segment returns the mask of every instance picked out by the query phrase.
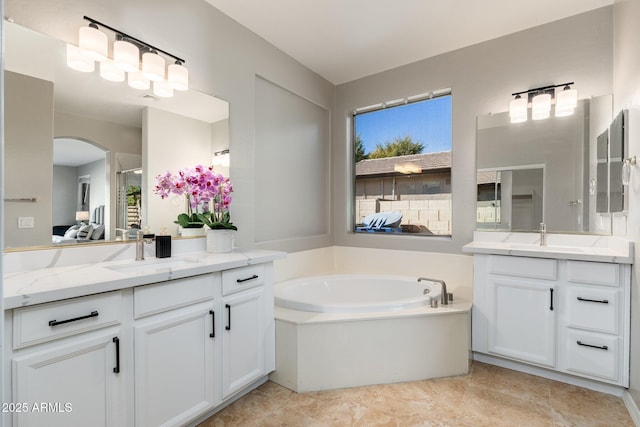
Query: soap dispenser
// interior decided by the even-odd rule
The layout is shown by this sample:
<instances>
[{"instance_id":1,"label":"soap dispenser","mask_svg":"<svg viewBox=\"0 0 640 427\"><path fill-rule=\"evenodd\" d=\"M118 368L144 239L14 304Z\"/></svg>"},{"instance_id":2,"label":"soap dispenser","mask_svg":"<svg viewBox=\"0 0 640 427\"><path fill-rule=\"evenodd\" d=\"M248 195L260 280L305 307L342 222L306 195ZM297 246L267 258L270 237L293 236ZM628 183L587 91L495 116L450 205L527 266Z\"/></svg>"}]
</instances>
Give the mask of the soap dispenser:
<instances>
[{"instance_id":1,"label":"soap dispenser","mask_svg":"<svg viewBox=\"0 0 640 427\"><path fill-rule=\"evenodd\" d=\"M171 236L166 234L166 227L162 227L160 234L155 237L156 243L156 258L164 258L171 257Z\"/></svg>"}]
</instances>

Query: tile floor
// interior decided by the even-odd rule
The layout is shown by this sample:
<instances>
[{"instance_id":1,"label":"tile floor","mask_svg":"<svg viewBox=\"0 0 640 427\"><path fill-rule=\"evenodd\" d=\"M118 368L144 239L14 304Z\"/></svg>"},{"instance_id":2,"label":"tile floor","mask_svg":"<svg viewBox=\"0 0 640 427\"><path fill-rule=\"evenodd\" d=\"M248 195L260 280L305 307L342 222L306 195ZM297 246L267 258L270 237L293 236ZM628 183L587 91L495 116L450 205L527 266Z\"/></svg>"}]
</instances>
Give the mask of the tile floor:
<instances>
[{"instance_id":1,"label":"tile floor","mask_svg":"<svg viewBox=\"0 0 640 427\"><path fill-rule=\"evenodd\" d=\"M596 426L611 427L634 426L621 398L474 361L470 375L432 380L297 394L272 382L268 382L202 423L197 427L248 426L254 427L273 426L312 427L319 426L492 426Z\"/></svg>"}]
</instances>

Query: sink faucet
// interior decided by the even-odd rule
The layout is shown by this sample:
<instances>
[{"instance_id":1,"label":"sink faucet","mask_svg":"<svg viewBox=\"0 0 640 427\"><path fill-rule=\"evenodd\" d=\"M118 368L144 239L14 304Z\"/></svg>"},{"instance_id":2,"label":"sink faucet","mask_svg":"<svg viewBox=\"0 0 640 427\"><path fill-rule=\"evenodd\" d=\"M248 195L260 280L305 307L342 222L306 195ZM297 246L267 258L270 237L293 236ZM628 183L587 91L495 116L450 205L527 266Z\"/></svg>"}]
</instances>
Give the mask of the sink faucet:
<instances>
[{"instance_id":1,"label":"sink faucet","mask_svg":"<svg viewBox=\"0 0 640 427\"><path fill-rule=\"evenodd\" d=\"M418 282L424 281L428 281L435 282L440 284L442 288L441 297L441 305L448 305L449 298L445 281L437 279L432 279L423 277L419 277L421 278L418 278Z\"/></svg>"},{"instance_id":2,"label":"sink faucet","mask_svg":"<svg viewBox=\"0 0 640 427\"><path fill-rule=\"evenodd\" d=\"M540 223L540 246L546 246L547 244L546 239L547 235L546 231L546 227L545 223Z\"/></svg>"},{"instance_id":3,"label":"sink faucet","mask_svg":"<svg viewBox=\"0 0 640 427\"><path fill-rule=\"evenodd\" d=\"M144 261L144 245L145 243L150 244L152 241L152 239L144 238L144 231L142 230L138 230L136 234L136 256L135 261Z\"/></svg>"}]
</instances>

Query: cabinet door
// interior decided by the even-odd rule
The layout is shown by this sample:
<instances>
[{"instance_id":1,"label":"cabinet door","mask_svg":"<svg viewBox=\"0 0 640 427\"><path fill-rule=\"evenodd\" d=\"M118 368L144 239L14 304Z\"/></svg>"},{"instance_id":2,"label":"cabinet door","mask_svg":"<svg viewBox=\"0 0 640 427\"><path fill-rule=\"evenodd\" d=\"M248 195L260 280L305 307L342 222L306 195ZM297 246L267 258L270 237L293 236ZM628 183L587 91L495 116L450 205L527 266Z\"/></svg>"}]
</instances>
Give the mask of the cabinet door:
<instances>
[{"instance_id":1,"label":"cabinet door","mask_svg":"<svg viewBox=\"0 0 640 427\"><path fill-rule=\"evenodd\" d=\"M520 278L500 278L490 277L488 281L488 348L489 352L550 367L555 366L555 283L543 284Z\"/></svg>"},{"instance_id":2,"label":"cabinet door","mask_svg":"<svg viewBox=\"0 0 640 427\"><path fill-rule=\"evenodd\" d=\"M211 313L213 305L208 303L164 313L136 322L135 329L135 412L136 426L182 425L188 420L218 403L215 391L215 343L218 338L214 336L214 314Z\"/></svg>"},{"instance_id":3,"label":"cabinet door","mask_svg":"<svg viewBox=\"0 0 640 427\"><path fill-rule=\"evenodd\" d=\"M122 397L124 391L123 372L115 372L120 364L119 356L120 346L118 332L108 334L94 335L90 338L83 336L68 340L63 345L53 342L43 347L42 351L30 352L22 356L14 357L12 361L13 381L13 404L26 404L20 408L21 412L14 413L14 426L62 426L66 427L75 426L120 426L127 425Z\"/></svg>"},{"instance_id":4,"label":"cabinet door","mask_svg":"<svg viewBox=\"0 0 640 427\"><path fill-rule=\"evenodd\" d=\"M223 300L224 310L223 353L223 397L225 398L265 374L264 362L265 342L264 323L264 286L229 296Z\"/></svg>"}]
</instances>

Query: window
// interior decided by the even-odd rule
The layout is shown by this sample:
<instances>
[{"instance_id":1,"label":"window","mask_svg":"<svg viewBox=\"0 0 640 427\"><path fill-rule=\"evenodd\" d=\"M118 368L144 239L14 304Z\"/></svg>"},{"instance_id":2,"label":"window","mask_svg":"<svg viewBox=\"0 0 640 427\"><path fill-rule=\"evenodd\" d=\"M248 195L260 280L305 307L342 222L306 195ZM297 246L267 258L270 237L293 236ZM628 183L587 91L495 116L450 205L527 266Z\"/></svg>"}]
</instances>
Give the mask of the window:
<instances>
[{"instance_id":1,"label":"window","mask_svg":"<svg viewBox=\"0 0 640 427\"><path fill-rule=\"evenodd\" d=\"M378 106L364 108L356 111L353 118L354 166L355 181L354 202L354 232L372 233L396 233L420 235L451 235L451 95L448 89L437 96L422 97L412 101L402 100Z\"/></svg>"}]
</instances>

